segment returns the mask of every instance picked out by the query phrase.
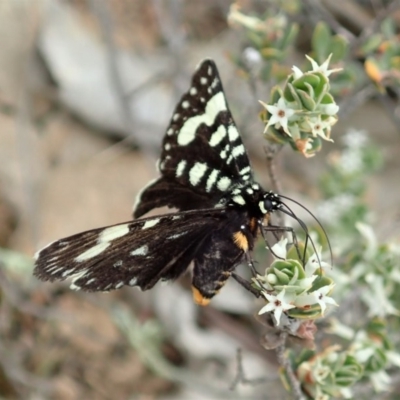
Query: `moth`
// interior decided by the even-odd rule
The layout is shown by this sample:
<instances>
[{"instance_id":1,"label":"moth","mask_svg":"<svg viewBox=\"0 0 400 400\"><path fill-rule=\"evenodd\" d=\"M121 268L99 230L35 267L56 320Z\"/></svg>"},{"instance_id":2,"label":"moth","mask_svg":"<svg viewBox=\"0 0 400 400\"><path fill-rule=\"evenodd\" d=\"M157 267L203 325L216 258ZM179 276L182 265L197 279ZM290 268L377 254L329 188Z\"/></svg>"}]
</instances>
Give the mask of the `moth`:
<instances>
[{"instance_id":1,"label":"moth","mask_svg":"<svg viewBox=\"0 0 400 400\"><path fill-rule=\"evenodd\" d=\"M258 234L273 229L267 225L271 213L278 210L295 217L277 194L265 190L254 180L253 173L246 151L228 106L216 65L210 58L200 63L192 78L190 87L176 106L162 143L161 155L157 165L160 177L149 183L138 196L133 215L135 219L127 222L83 232L55 241L36 253L34 275L42 281L71 280L71 289L90 291L110 291L125 286L137 286L143 290L151 289L158 281L174 280L184 273L193 261L192 286L194 301L200 305L207 305L234 272L236 266L245 259L252 264L251 254ZM140 218L149 211L163 206L178 209L176 213Z\"/></svg>"}]
</instances>

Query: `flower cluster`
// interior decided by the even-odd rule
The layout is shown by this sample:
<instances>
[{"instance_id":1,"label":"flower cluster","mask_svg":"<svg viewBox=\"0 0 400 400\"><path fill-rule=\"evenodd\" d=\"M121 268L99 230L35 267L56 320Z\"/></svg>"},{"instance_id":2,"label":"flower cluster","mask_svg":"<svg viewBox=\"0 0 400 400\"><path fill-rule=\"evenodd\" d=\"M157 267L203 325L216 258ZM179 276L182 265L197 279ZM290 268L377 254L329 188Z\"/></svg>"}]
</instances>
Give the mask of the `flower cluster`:
<instances>
[{"instance_id":1,"label":"flower cluster","mask_svg":"<svg viewBox=\"0 0 400 400\"><path fill-rule=\"evenodd\" d=\"M328 305L336 305L334 299L328 296L334 287L333 280L321 275L321 270L329 266L326 262L323 262L319 251L309 257L304 267L298 258L297 250L301 251L299 247L292 249L287 253L286 249L287 243L287 239L283 239L272 247L272 251L276 259L266 271L265 276L257 275L253 280L253 284L267 300L267 304L259 311L259 315L270 311L273 315L277 326L279 326L283 312L291 317L303 319L313 319L323 316Z\"/></svg>"},{"instance_id":2,"label":"flower cluster","mask_svg":"<svg viewBox=\"0 0 400 400\"><path fill-rule=\"evenodd\" d=\"M327 69L330 61L330 56L323 64L319 65L312 59L308 57L312 65L312 70L304 73L296 66L292 67L293 72L289 77L283 90L276 86L272 91L270 104L259 101L266 109L263 115L263 119L266 123L264 134L267 140L282 144L288 143L295 149L307 157L312 157L321 147L321 140L332 141L330 137L331 128L337 121L337 113L339 109L330 92L329 75L341 69Z\"/></svg>"},{"instance_id":3,"label":"flower cluster","mask_svg":"<svg viewBox=\"0 0 400 400\"><path fill-rule=\"evenodd\" d=\"M320 400L326 400L332 397L342 397L349 398L350 394L349 388L362 377L363 372L363 368L356 358L348 352L339 351L340 347L336 345L328 347L322 352L317 354L312 351L304 351L296 361L297 371L297 375L302 385L302 389L310 398Z\"/></svg>"}]
</instances>

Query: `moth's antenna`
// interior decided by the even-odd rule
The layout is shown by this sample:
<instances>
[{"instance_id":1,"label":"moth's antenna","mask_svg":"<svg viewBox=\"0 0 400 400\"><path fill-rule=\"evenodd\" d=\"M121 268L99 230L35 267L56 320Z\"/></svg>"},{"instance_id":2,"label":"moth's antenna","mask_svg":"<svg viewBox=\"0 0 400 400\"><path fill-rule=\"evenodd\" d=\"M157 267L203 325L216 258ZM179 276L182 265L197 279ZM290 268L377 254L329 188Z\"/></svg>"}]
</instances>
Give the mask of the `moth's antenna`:
<instances>
[{"instance_id":1,"label":"moth's antenna","mask_svg":"<svg viewBox=\"0 0 400 400\"><path fill-rule=\"evenodd\" d=\"M279 210L287 215L291 216L292 218L296 220L305 232L306 234L306 242L304 250L303 263L304 265L306 251L307 247L307 240L310 240L310 242L317 258L319 264L322 269L322 266L320 258L317 252L315 244L310 235L307 227L305 223L294 214L294 213L286 204L282 203L287 209L287 210L280 208Z\"/></svg>"},{"instance_id":2,"label":"moth's antenna","mask_svg":"<svg viewBox=\"0 0 400 400\"><path fill-rule=\"evenodd\" d=\"M305 259L308 242L309 239L311 243L314 251L317 255L316 248L313 241L310 236L308 229L305 223L297 217L294 213L286 204L282 203L280 204L284 205L287 209L288 210L280 208L279 211L280 211L291 217L297 221L303 230L306 234L306 239L304 248L303 259L303 264L305 263ZM319 258L318 261L320 262Z\"/></svg>"},{"instance_id":3,"label":"moth's antenna","mask_svg":"<svg viewBox=\"0 0 400 400\"><path fill-rule=\"evenodd\" d=\"M278 196L281 197L290 201L291 201L296 204L310 214L312 217L317 223L322 230L325 237L326 238L330 254L331 264L332 266L333 264L333 256L332 247L329 238L325 229L321 223L315 215L308 209L300 203L297 201L285 196L281 195ZM289 209L289 208L286 204L282 203L285 207ZM296 218L298 221L300 225L300 221ZM295 214L292 211L293 215Z\"/></svg>"}]
</instances>

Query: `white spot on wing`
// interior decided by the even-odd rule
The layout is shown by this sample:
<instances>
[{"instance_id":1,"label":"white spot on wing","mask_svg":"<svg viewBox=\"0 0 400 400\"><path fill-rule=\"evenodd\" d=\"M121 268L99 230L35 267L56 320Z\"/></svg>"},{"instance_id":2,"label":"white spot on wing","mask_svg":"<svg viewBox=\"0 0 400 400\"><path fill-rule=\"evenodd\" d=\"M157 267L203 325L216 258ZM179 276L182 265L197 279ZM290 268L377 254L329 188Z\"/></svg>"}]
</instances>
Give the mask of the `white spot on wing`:
<instances>
[{"instance_id":1,"label":"white spot on wing","mask_svg":"<svg viewBox=\"0 0 400 400\"><path fill-rule=\"evenodd\" d=\"M210 65L208 68L208 75L210 75L211 77L212 73L212 69Z\"/></svg>"},{"instance_id":2,"label":"white spot on wing","mask_svg":"<svg viewBox=\"0 0 400 400\"><path fill-rule=\"evenodd\" d=\"M245 201L243 197L239 195L235 196L234 196L232 200L237 204L241 205L245 205Z\"/></svg>"},{"instance_id":3,"label":"white spot on wing","mask_svg":"<svg viewBox=\"0 0 400 400\"><path fill-rule=\"evenodd\" d=\"M229 136L229 140L232 142L233 142L239 138L239 133L237 129L234 125L230 125L228 129Z\"/></svg>"},{"instance_id":4,"label":"white spot on wing","mask_svg":"<svg viewBox=\"0 0 400 400\"><path fill-rule=\"evenodd\" d=\"M248 167L244 167L242 170L241 169L239 173L241 174L239 175L243 175L251 171L251 167L250 166L246 166Z\"/></svg>"},{"instance_id":5,"label":"white spot on wing","mask_svg":"<svg viewBox=\"0 0 400 400\"><path fill-rule=\"evenodd\" d=\"M123 265L123 261L121 260L116 261L113 265L113 267L119 267Z\"/></svg>"},{"instance_id":6,"label":"white spot on wing","mask_svg":"<svg viewBox=\"0 0 400 400\"><path fill-rule=\"evenodd\" d=\"M83 278L88 273L88 269L85 269L71 275L69 278L70 278L73 280L70 282L74 283L81 278Z\"/></svg>"},{"instance_id":7,"label":"white spot on wing","mask_svg":"<svg viewBox=\"0 0 400 400\"><path fill-rule=\"evenodd\" d=\"M171 144L170 143L166 143L164 147L165 150L168 151L171 149Z\"/></svg>"},{"instance_id":8,"label":"white spot on wing","mask_svg":"<svg viewBox=\"0 0 400 400\"><path fill-rule=\"evenodd\" d=\"M167 130L167 135L170 136L171 136L174 132L172 128L171 128Z\"/></svg>"},{"instance_id":9,"label":"white spot on wing","mask_svg":"<svg viewBox=\"0 0 400 400\"><path fill-rule=\"evenodd\" d=\"M100 234L98 239L98 243L110 242L129 233L129 228L128 224L123 224L125 225L118 225L107 228L103 230Z\"/></svg>"},{"instance_id":10,"label":"white spot on wing","mask_svg":"<svg viewBox=\"0 0 400 400\"><path fill-rule=\"evenodd\" d=\"M144 245L130 252L130 255L133 256L141 255L143 256L147 254L149 249L147 245Z\"/></svg>"},{"instance_id":11,"label":"white spot on wing","mask_svg":"<svg viewBox=\"0 0 400 400\"><path fill-rule=\"evenodd\" d=\"M213 170L210 174L207 180L206 187L206 191L209 192L210 192L212 188L216 181L219 174L219 171L215 169L213 169Z\"/></svg>"},{"instance_id":12,"label":"white spot on wing","mask_svg":"<svg viewBox=\"0 0 400 400\"><path fill-rule=\"evenodd\" d=\"M40 257L40 253L44 250L50 246L54 243L56 242L54 241L51 242L47 244L47 245L36 252L34 256L34 260L36 260Z\"/></svg>"},{"instance_id":13,"label":"white spot on wing","mask_svg":"<svg viewBox=\"0 0 400 400\"><path fill-rule=\"evenodd\" d=\"M66 277L72 274L73 274L73 273L75 270L75 268L71 268L73 269L66 270L63 272L62 277Z\"/></svg>"},{"instance_id":14,"label":"white spot on wing","mask_svg":"<svg viewBox=\"0 0 400 400\"><path fill-rule=\"evenodd\" d=\"M185 101L182 102L182 107L186 109L188 108L190 104L189 103L189 102L185 100Z\"/></svg>"},{"instance_id":15,"label":"white spot on wing","mask_svg":"<svg viewBox=\"0 0 400 400\"><path fill-rule=\"evenodd\" d=\"M218 85L219 81L217 77L213 80L213 81L211 85L211 86L213 89Z\"/></svg>"},{"instance_id":16,"label":"white spot on wing","mask_svg":"<svg viewBox=\"0 0 400 400\"><path fill-rule=\"evenodd\" d=\"M197 93L197 89L194 87L192 87L189 92L191 95L196 95Z\"/></svg>"},{"instance_id":17,"label":"white spot on wing","mask_svg":"<svg viewBox=\"0 0 400 400\"><path fill-rule=\"evenodd\" d=\"M152 227L159 223L160 219L158 218L154 219L153 219L145 222L142 228L143 229L151 228Z\"/></svg>"},{"instance_id":18,"label":"white spot on wing","mask_svg":"<svg viewBox=\"0 0 400 400\"><path fill-rule=\"evenodd\" d=\"M221 177L217 184L218 189L222 191L226 191L229 187L231 184L231 179L227 177Z\"/></svg>"},{"instance_id":19,"label":"white spot on wing","mask_svg":"<svg viewBox=\"0 0 400 400\"><path fill-rule=\"evenodd\" d=\"M180 117L180 115L181 114L177 113L173 115L173 121L177 121Z\"/></svg>"},{"instance_id":20,"label":"white spot on wing","mask_svg":"<svg viewBox=\"0 0 400 400\"><path fill-rule=\"evenodd\" d=\"M71 283L70 288L71 290L78 291L82 288L73 283Z\"/></svg>"},{"instance_id":21,"label":"white spot on wing","mask_svg":"<svg viewBox=\"0 0 400 400\"><path fill-rule=\"evenodd\" d=\"M188 232L186 231L176 234L168 236L166 239L175 239L184 235Z\"/></svg>"},{"instance_id":22,"label":"white spot on wing","mask_svg":"<svg viewBox=\"0 0 400 400\"><path fill-rule=\"evenodd\" d=\"M200 78L200 82L202 85L206 85L208 81L207 78L203 77Z\"/></svg>"},{"instance_id":23,"label":"white spot on wing","mask_svg":"<svg viewBox=\"0 0 400 400\"><path fill-rule=\"evenodd\" d=\"M245 153L245 149L243 145L242 144L238 146L234 148L233 147L232 154L235 158L236 157L240 155Z\"/></svg>"},{"instance_id":24,"label":"white spot on wing","mask_svg":"<svg viewBox=\"0 0 400 400\"><path fill-rule=\"evenodd\" d=\"M133 278L129 281L129 285L132 286L136 285L137 281L137 278Z\"/></svg>"},{"instance_id":25,"label":"white spot on wing","mask_svg":"<svg viewBox=\"0 0 400 400\"><path fill-rule=\"evenodd\" d=\"M198 184L208 168L206 164L197 162L190 170L189 173L189 178L190 182L194 187Z\"/></svg>"},{"instance_id":26,"label":"white spot on wing","mask_svg":"<svg viewBox=\"0 0 400 400\"><path fill-rule=\"evenodd\" d=\"M62 270L65 268L62 267L58 268L51 272L52 275L58 274L57 273L62 271Z\"/></svg>"},{"instance_id":27,"label":"white spot on wing","mask_svg":"<svg viewBox=\"0 0 400 400\"><path fill-rule=\"evenodd\" d=\"M75 258L74 261L79 262L85 261L94 257L100 254L107 248L111 245L111 242L102 242L90 248Z\"/></svg>"},{"instance_id":28,"label":"white spot on wing","mask_svg":"<svg viewBox=\"0 0 400 400\"><path fill-rule=\"evenodd\" d=\"M176 177L180 177L182 175L187 163L185 160L181 160L177 166L176 171Z\"/></svg>"},{"instance_id":29,"label":"white spot on wing","mask_svg":"<svg viewBox=\"0 0 400 400\"><path fill-rule=\"evenodd\" d=\"M213 124L217 115L222 111L228 110L227 109L226 103L223 92L217 92L208 102L205 109L205 113L201 115L197 115L193 117L188 119L183 125L180 131L179 131L177 140L178 144L182 146L186 145L190 143L194 140L197 128L203 123L209 126Z\"/></svg>"},{"instance_id":30,"label":"white spot on wing","mask_svg":"<svg viewBox=\"0 0 400 400\"><path fill-rule=\"evenodd\" d=\"M220 125L217 130L213 133L210 139L209 144L211 147L215 147L216 146L223 140L226 135L226 130L224 126L222 125Z\"/></svg>"},{"instance_id":31,"label":"white spot on wing","mask_svg":"<svg viewBox=\"0 0 400 400\"><path fill-rule=\"evenodd\" d=\"M124 287L124 282L120 281L122 282L119 282L119 283L115 285L115 289L118 289L122 287L123 285Z\"/></svg>"}]
</instances>

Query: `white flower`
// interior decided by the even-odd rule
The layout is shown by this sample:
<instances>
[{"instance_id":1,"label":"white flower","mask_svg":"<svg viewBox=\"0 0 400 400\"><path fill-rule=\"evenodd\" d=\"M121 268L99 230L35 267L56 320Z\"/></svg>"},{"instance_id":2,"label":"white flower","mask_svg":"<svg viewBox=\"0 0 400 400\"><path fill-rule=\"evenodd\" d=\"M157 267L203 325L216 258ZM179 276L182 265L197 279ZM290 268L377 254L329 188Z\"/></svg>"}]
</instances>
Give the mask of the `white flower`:
<instances>
[{"instance_id":1,"label":"white flower","mask_svg":"<svg viewBox=\"0 0 400 400\"><path fill-rule=\"evenodd\" d=\"M361 153L357 149L349 148L342 152L340 159L340 166L344 173L349 174L360 171L362 169L363 165L363 161Z\"/></svg>"},{"instance_id":2,"label":"white flower","mask_svg":"<svg viewBox=\"0 0 400 400\"><path fill-rule=\"evenodd\" d=\"M274 105L270 105L266 104L261 101L260 102L268 111L271 114L264 132L266 132L271 125L275 125L275 129L279 129L281 126L285 132L290 136L292 136L288 130L288 122L291 117L295 114L295 110L289 107L286 103L283 97L281 97L278 102Z\"/></svg>"},{"instance_id":3,"label":"white flower","mask_svg":"<svg viewBox=\"0 0 400 400\"><path fill-rule=\"evenodd\" d=\"M373 386L376 392L389 391L391 390L391 385L390 387L391 381L391 377L383 370L372 373L370 376L370 379Z\"/></svg>"},{"instance_id":4,"label":"white flower","mask_svg":"<svg viewBox=\"0 0 400 400\"><path fill-rule=\"evenodd\" d=\"M387 357L389 362L393 365L397 367L400 367L400 354L396 352L392 351L387 351L386 354Z\"/></svg>"},{"instance_id":5,"label":"white flower","mask_svg":"<svg viewBox=\"0 0 400 400\"><path fill-rule=\"evenodd\" d=\"M296 307L292 304L286 302L285 295L285 289L283 289L277 296L263 292L262 293L269 302L257 313L260 315L269 312L273 311L274 315L277 325L279 325L282 313L290 309Z\"/></svg>"},{"instance_id":6,"label":"white flower","mask_svg":"<svg viewBox=\"0 0 400 400\"><path fill-rule=\"evenodd\" d=\"M339 106L335 103L332 103L328 104L319 104L318 107L318 111L322 114L333 116L337 114L339 110ZM331 126L334 125L337 121L337 119L336 119L330 124Z\"/></svg>"},{"instance_id":7,"label":"white flower","mask_svg":"<svg viewBox=\"0 0 400 400\"><path fill-rule=\"evenodd\" d=\"M384 317L390 314L393 315L400 315L400 312L394 306L390 301L388 297L389 295L388 291L383 282L383 277L371 273L366 275L366 281L369 285L369 291L363 291L361 294L362 299L367 305L369 309L368 316L371 317L376 316L380 317Z\"/></svg>"},{"instance_id":8,"label":"white flower","mask_svg":"<svg viewBox=\"0 0 400 400\"><path fill-rule=\"evenodd\" d=\"M287 253L287 238L284 238L282 239L271 247L272 253L275 258L284 259L286 259Z\"/></svg>"},{"instance_id":9,"label":"white flower","mask_svg":"<svg viewBox=\"0 0 400 400\"><path fill-rule=\"evenodd\" d=\"M358 149L366 145L368 140L366 133L364 130L358 130L350 128L348 131L341 139L342 141L347 147L354 148Z\"/></svg>"},{"instance_id":10,"label":"white flower","mask_svg":"<svg viewBox=\"0 0 400 400\"><path fill-rule=\"evenodd\" d=\"M321 121L321 119L319 115L317 116L319 117L315 118L309 119L308 123L309 123L311 130L311 132L313 136L319 136L325 140L333 142L334 141L327 136L326 135L325 131L326 129L329 134L330 132L331 124L327 121Z\"/></svg>"},{"instance_id":11,"label":"white flower","mask_svg":"<svg viewBox=\"0 0 400 400\"><path fill-rule=\"evenodd\" d=\"M312 275L312 276L297 280L296 285L304 291L308 291L312 286L313 282L318 278L318 275Z\"/></svg>"},{"instance_id":12,"label":"white flower","mask_svg":"<svg viewBox=\"0 0 400 400\"><path fill-rule=\"evenodd\" d=\"M332 56L332 54L330 54L326 61L320 65L319 66L317 62L307 55L306 56L307 59L311 62L312 68L312 72L319 72L323 74L324 76L329 77L332 73L337 72L342 70L342 68L339 68L328 70L329 63Z\"/></svg>"},{"instance_id":13,"label":"white flower","mask_svg":"<svg viewBox=\"0 0 400 400\"><path fill-rule=\"evenodd\" d=\"M328 333L334 334L343 338L349 341L353 338L355 333L353 329L339 321L338 319L334 318L330 318L330 325L328 329L327 330Z\"/></svg>"},{"instance_id":14,"label":"white flower","mask_svg":"<svg viewBox=\"0 0 400 400\"><path fill-rule=\"evenodd\" d=\"M292 68L293 74L295 80L301 77L302 75L303 77L303 73L297 66L293 66Z\"/></svg>"},{"instance_id":15,"label":"white flower","mask_svg":"<svg viewBox=\"0 0 400 400\"><path fill-rule=\"evenodd\" d=\"M378 243L376 238L375 233L372 227L366 224L361 222L357 222L355 226L356 226L356 228L363 237L366 242L366 250L364 254L365 258L369 259L373 257L375 255L378 248Z\"/></svg>"},{"instance_id":16,"label":"white flower","mask_svg":"<svg viewBox=\"0 0 400 400\"><path fill-rule=\"evenodd\" d=\"M309 277L313 275L315 271L319 268L326 268L331 266L326 262L322 261L321 252L321 246L320 246L315 249L316 253L309 257L306 264L305 269L306 276Z\"/></svg>"},{"instance_id":17,"label":"white flower","mask_svg":"<svg viewBox=\"0 0 400 400\"><path fill-rule=\"evenodd\" d=\"M299 296L295 301L296 306L301 307L318 303L321 309L321 313L324 314L328 303L329 304L339 306L333 298L327 296L327 294L333 289L334 285L328 285L320 288L308 294Z\"/></svg>"}]
</instances>

